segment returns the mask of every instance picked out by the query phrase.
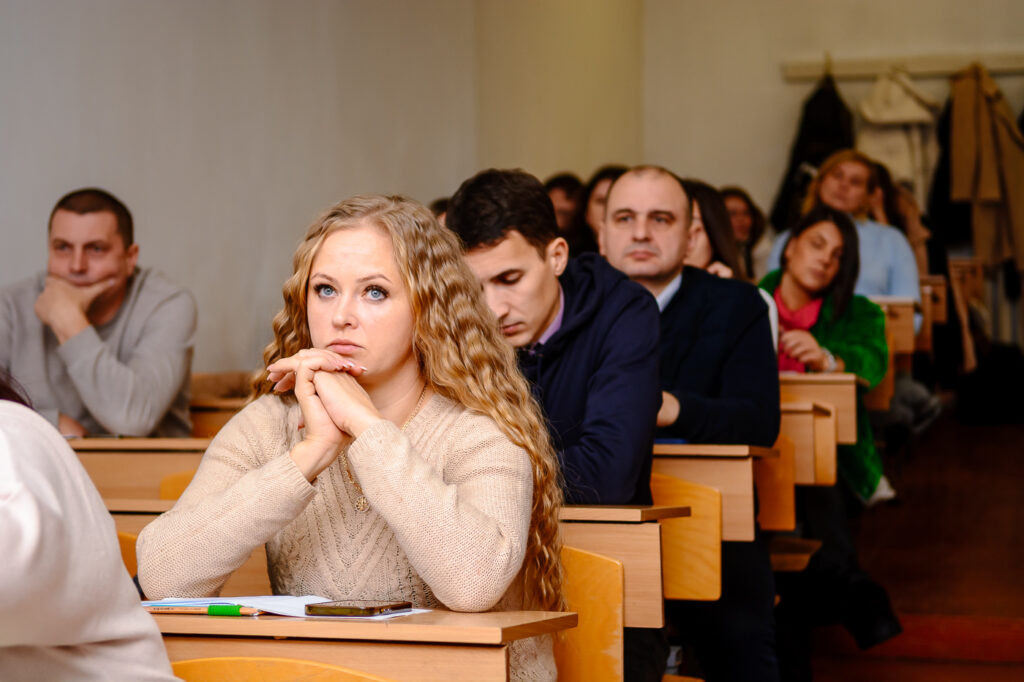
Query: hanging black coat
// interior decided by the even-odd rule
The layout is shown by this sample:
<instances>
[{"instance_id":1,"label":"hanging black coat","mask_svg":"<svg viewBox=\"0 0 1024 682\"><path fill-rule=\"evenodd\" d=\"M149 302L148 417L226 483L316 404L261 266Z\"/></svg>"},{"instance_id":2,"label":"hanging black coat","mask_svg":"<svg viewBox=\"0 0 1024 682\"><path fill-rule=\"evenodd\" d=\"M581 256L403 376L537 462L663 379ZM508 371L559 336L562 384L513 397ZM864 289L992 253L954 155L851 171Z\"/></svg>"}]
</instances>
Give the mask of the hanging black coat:
<instances>
[{"instance_id":1,"label":"hanging black coat","mask_svg":"<svg viewBox=\"0 0 1024 682\"><path fill-rule=\"evenodd\" d=\"M852 114L839 94L832 76L828 74L823 77L805 103L797 135L792 147L788 166L772 209L770 219L775 229L780 232L793 226L799 218L801 205L811 180L818 166L834 152L853 147L854 142Z\"/></svg>"}]
</instances>

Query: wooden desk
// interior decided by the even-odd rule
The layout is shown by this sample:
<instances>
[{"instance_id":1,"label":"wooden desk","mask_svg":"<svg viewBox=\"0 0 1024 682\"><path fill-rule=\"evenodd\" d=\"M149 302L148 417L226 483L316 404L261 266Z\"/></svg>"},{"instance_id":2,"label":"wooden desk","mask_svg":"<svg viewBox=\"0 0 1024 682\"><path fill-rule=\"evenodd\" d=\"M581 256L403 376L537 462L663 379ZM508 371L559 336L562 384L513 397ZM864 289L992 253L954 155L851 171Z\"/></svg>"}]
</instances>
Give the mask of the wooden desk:
<instances>
[{"instance_id":1,"label":"wooden desk","mask_svg":"<svg viewBox=\"0 0 1024 682\"><path fill-rule=\"evenodd\" d=\"M784 372L779 374L782 402L814 402L832 406L835 410L837 426L837 443L842 444L856 444L857 433L856 412L857 408L856 397L857 387L855 375L850 373L804 373Z\"/></svg>"},{"instance_id":2,"label":"wooden desk","mask_svg":"<svg viewBox=\"0 0 1024 682\"><path fill-rule=\"evenodd\" d=\"M753 469L755 457L776 457L778 452L770 448L741 445L706 445L655 443L653 471L717 488L722 494L722 538L726 541L753 541L755 524L754 499L754 474Z\"/></svg>"},{"instance_id":3,"label":"wooden desk","mask_svg":"<svg viewBox=\"0 0 1024 682\"><path fill-rule=\"evenodd\" d=\"M160 481L164 476L189 469L196 469L210 441L206 438L86 438L69 440L69 444L77 453L82 464L103 497L110 498L158 499Z\"/></svg>"},{"instance_id":4,"label":"wooden desk","mask_svg":"<svg viewBox=\"0 0 1024 682\"><path fill-rule=\"evenodd\" d=\"M452 680L506 681L509 676L509 644L517 640L573 628L577 623L576 613L513 611L509 612L459 613L438 610L384 621L345 621L267 616L240 618L154 614L171 661L208 657L241 656L270 656L320 661L353 668L397 680L447 681Z\"/></svg>"},{"instance_id":5,"label":"wooden desk","mask_svg":"<svg viewBox=\"0 0 1024 682\"><path fill-rule=\"evenodd\" d=\"M836 462L837 428L835 407L827 404L810 401L781 403L781 415L780 432L793 440L795 456L795 482L800 485L834 485L836 481Z\"/></svg>"},{"instance_id":6,"label":"wooden desk","mask_svg":"<svg viewBox=\"0 0 1024 682\"><path fill-rule=\"evenodd\" d=\"M661 628L664 624L661 528L658 519L690 516L690 507L648 506L596 506L568 505L560 509L561 532L564 544L604 555L622 562L625 576L624 602L624 626L629 627Z\"/></svg>"},{"instance_id":7,"label":"wooden desk","mask_svg":"<svg viewBox=\"0 0 1024 682\"><path fill-rule=\"evenodd\" d=\"M910 298L883 296L870 296L870 300L881 306L886 317L886 328L892 332L892 351L895 355L912 354L915 350L914 313L917 304Z\"/></svg>"},{"instance_id":8,"label":"wooden desk","mask_svg":"<svg viewBox=\"0 0 1024 682\"><path fill-rule=\"evenodd\" d=\"M116 530L137 535L160 514L170 509L175 503L171 500L115 498L104 498L104 502L114 521ZM220 596L246 596L270 594L272 592L267 571L267 561L265 548L261 545L253 551L248 560L229 577L221 591Z\"/></svg>"}]
</instances>

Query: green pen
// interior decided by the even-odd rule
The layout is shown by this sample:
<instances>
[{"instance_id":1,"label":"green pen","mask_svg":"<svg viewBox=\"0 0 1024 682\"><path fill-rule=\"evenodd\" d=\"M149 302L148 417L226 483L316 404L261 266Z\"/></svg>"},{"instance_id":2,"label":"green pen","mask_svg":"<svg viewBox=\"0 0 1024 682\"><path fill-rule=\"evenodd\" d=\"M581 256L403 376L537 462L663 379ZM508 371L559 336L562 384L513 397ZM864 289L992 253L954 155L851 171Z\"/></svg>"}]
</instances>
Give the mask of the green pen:
<instances>
[{"instance_id":1,"label":"green pen","mask_svg":"<svg viewBox=\"0 0 1024 682\"><path fill-rule=\"evenodd\" d=\"M170 605L166 606L150 605L144 607L149 613L205 615L216 616L255 616L263 612L258 609L231 604L212 604L207 606L180 606Z\"/></svg>"}]
</instances>

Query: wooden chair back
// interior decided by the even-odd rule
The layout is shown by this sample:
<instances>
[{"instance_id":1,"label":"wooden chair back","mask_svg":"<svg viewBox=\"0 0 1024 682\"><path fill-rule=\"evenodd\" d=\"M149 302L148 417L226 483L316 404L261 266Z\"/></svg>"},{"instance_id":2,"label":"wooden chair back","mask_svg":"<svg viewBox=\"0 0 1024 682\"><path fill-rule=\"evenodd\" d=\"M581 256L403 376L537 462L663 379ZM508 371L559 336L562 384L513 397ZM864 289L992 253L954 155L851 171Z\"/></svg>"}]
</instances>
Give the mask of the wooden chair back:
<instances>
[{"instance_id":1,"label":"wooden chair back","mask_svg":"<svg viewBox=\"0 0 1024 682\"><path fill-rule=\"evenodd\" d=\"M563 682L585 682L622 681L624 673L624 645L623 641L624 605L624 571L622 563L609 557L564 545L561 555L565 574L563 590L570 610L577 612L579 619L577 627L556 635L554 648L559 680Z\"/></svg>"},{"instance_id":2,"label":"wooden chair back","mask_svg":"<svg viewBox=\"0 0 1024 682\"><path fill-rule=\"evenodd\" d=\"M652 473L651 486L654 504L688 506L692 509L690 518L660 520L662 532L663 591L666 599L717 600L721 594L722 503L720 492L714 488L658 473Z\"/></svg>"},{"instance_id":3,"label":"wooden chair back","mask_svg":"<svg viewBox=\"0 0 1024 682\"><path fill-rule=\"evenodd\" d=\"M880 383L864 395L864 407L870 411L888 411L894 393L895 371L895 356L893 350L893 343L892 334L887 321L886 326L886 339L889 350L889 355L887 372Z\"/></svg>"},{"instance_id":4,"label":"wooden chair back","mask_svg":"<svg viewBox=\"0 0 1024 682\"><path fill-rule=\"evenodd\" d=\"M123 562L129 574L133 576L137 574L137 568L136 547L137 535L128 532L118 531L118 539Z\"/></svg>"},{"instance_id":5,"label":"wooden chair back","mask_svg":"<svg viewBox=\"0 0 1024 682\"><path fill-rule=\"evenodd\" d=\"M235 371L235 372L201 373L192 373L190 380L190 394L192 398L206 399L213 398L245 398L249 395L252 373Z\"/></svg>"},{"instance_id":6,"label":"wooden chair back","mask_svg":"<svg viewBox=\"0 0 1024 682\"><path fill-rule=\"evenodd\" d=\"M793 530L796 524L794 491L796 474L795 447L794 441L782 433L773 447L780 452L778 457L756 459L754 463L755 486L758 492L760 504L757 520L762 530L784 531Z\"/></svg>"},{"instance_id":7,"label":"wooden chair back","mask_svg":"<svg viewBox=\"0 0 1024 682\"><path fill-rule=\"evenodd\" d=\"M221 373L195 373L191 375L191 383L190 414L192 422L192 437L213 437L227 421L247 404L252 376L251 372L223 372Z\"/></svg>"},{"instance_id":8,"label":"wooden chair back","mask_svg":"<svg viewBox=\"0 0 1024 682\"><path fill-rule=\"evenodd\" d=\"M187 682L387 682L387 678L326 663L295 659L264 657L218 657L176 661L172 665L174 675Z\"/></svg>"},{"instance_id":9,"label":"wooden chair back","mask_svg":"<svg viewBox=\"0 0 1024 682\"><path fill-rule=\"evenodd\" d=\"M187 487L196 473L195 468L173 473L165 476L160 480L159 489L159 499L164 500L177 500Z\"/></svg>"}]
</instances>

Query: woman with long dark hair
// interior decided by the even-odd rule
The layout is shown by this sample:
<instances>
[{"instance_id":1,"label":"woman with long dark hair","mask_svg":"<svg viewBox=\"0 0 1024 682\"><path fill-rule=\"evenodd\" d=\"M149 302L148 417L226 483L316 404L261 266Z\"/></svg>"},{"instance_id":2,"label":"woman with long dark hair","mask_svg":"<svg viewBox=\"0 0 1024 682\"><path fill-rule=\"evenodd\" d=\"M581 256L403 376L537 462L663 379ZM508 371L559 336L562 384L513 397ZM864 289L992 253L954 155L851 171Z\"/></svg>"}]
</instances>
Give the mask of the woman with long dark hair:
<instances>
[{"instance_id":1,"label":"woman with long dark hair","mask_svg":"<svg viewBox=\"0 0 1024 682\"><path fill-rule=\"evenodd\" d=\"M759 257L755 255L755 250L760 251L759 245L767 230L767 224L764 214L744 189L736 186L728 186L720 190L726 206L732 228L732 233L738 249L740 259L749 278L755 279L759 273L757 258L763 259L766 253L762 253Z\"/></svg>"},{"instance_id":2,"label":"woman with long dark hair","mask_svg":"<svg viewBox=\"0 0 1024 682\"><path fill-rule=\"evenodd\" d=\"M682 183L685 191L691 202L691 218L685 264L709 271L713 274L730 278L748 279L747 271L739 257L739 253L732 233L731 222L721 193L709 184L693 179L683 179Z\"/></svg>"}]
</instances>

